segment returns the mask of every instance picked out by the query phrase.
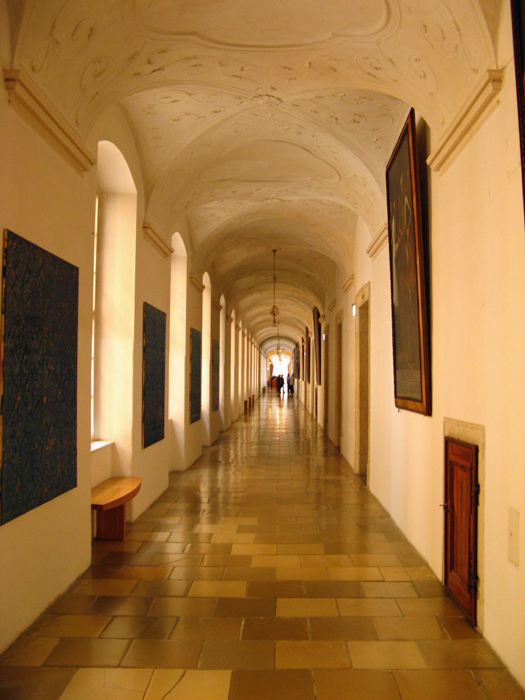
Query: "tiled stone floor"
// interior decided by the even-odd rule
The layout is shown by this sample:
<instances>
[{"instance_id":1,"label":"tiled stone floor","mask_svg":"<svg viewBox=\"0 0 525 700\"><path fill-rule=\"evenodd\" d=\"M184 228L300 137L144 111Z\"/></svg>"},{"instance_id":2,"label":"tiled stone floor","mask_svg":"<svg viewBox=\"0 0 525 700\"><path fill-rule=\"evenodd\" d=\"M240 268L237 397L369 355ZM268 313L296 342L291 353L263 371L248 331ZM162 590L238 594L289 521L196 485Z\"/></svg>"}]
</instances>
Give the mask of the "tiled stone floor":
<instances>
[{"instance_id":1,"label":"tiled stone floor","mask_svg":"<svg viewBox=\"0 0 525 700\"><path fill-rule=\"evenodd\" d=\"M172 474L169 489L130 529L125 543L94 543L91 568L0 658L0 699L8 700L322 700L521 700L525 697L484 640L469 625L422 560L300 404L273 396L259 401L251 415L242 418L185 473Z\"/></svg>"}]
</instances>

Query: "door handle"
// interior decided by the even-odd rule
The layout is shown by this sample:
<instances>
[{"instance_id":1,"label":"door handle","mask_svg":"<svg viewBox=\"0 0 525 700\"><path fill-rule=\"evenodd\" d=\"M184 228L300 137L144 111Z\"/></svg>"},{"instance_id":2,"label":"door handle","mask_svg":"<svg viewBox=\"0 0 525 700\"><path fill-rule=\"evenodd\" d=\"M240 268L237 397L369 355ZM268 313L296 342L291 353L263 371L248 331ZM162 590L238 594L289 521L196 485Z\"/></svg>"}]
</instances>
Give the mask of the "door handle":
<instances>
[{"instance_id":1,"label":"door handle","mask_svg":"<svg viewBox=\"0 0 525 700\"><path fill-rule=\"evenodd\" d=\"M450 511L450 509L447 503L443 504L440 504L440 506L438 506L443 508L445 513L449 513Z\"/></svg>"}]
</instances>

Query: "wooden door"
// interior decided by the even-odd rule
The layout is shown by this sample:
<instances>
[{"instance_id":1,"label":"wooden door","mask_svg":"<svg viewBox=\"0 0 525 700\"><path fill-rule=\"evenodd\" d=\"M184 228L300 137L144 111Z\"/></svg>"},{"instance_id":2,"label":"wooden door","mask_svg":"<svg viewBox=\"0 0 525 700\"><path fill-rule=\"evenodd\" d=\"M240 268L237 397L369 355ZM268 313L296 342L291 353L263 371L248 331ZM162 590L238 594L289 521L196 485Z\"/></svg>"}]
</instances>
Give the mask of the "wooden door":
<instances>
[{"instance_id":1,"label":"wooden door","mask_svg":"<svg viewBox=\"0 0 525 700\"><path fill-rule=\"evenodd\" d=\"M341 447L342 425L342 385L343 381L342 368L342 324L340 321L336 326L336 368L335 391L335 438L334 442L337 447Z\"/></svg>"},{"instance_id":2,"label":"wooden door","mask_svg":"<svg viewBox=\"0 0 525 700\"><path fill-rule=\"evenodd\" d=\"M479 493L477 461L478 447L446 437L445 447L445 587L462 608L473 624L476 625L477 575L477 517Z\"/></svg>"}]
</instances>

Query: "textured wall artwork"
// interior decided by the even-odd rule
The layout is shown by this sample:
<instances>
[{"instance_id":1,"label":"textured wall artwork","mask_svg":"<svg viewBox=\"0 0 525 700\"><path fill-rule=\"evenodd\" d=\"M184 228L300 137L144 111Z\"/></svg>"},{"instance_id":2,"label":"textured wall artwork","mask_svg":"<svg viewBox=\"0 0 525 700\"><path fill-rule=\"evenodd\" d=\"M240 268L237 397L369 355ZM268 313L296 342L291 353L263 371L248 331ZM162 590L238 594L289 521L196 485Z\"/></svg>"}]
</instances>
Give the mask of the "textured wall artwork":
<instances>
[{"instance_id":1,"label":"textured wall artwork","mask_svg":"<svg viewBox=\"0 0 525 700\"><path fill-rule=\"evenodd\" d=\"M202 345L201 332L192 328L190 330L190 424L200 420L201 416L201 371Z\"/></svg>"},{"instance_id":2,"label":"textured wall artwork","mask_svg":"<svg viewBox=\"0 0 525 700\"><path fill-rule=\"evenodd\" d=\"M165 421L165 373L166 351L166 314L145 302L143 308L143 444L144 448L164 439Z\"/></svg>"},{"instance_id":3,"label":"textured wall artwork","mask_svg":"<svg viewBox=\"0 0 525 700\"><path fill-rule=\"evenodd\" d=\"M219 408L219 360L220 354L219 345L219 341L214 339L212 342L212 411L217 411Z\"/></svg>"},{"instance_id":4,"label":"textured wall artwork","mask_svg":"<svg viewBox=\"0 0 525 700\"><path fill-rule=\"evenodd\" d=\"M4 278L2 326L2 449L0 473L0 524L6 523L77 486L77 348L78 326L78 268L9 231L5 231L3 244Z\"/></svg>"}]
</instances>

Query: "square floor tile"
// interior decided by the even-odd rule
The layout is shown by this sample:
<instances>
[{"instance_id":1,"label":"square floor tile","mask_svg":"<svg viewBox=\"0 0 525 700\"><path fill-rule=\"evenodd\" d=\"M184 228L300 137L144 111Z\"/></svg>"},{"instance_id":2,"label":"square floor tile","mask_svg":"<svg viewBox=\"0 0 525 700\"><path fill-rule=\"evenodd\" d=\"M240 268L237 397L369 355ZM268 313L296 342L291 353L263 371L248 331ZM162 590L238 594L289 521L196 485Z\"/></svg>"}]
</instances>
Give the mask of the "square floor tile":
<instances>
[{"instance_id":1,"label":"square floor tile","mask_svg":"<svg viewBox=\"0 0 525 700\"><path fill-rule=\"evenodd\" d=\"M275 668L351 668L345 643L341 641L317 641L276 641L275 656Z\"/></svg>"},{"instance_id":2,"label":"square floor tile","mask_svg":"<svg viewBox=\"0 0 525 700\"><path fill-rule=\"evenodd\" d=\"M249 581L247 589L247 597L252 598L297 598L305 596L303 583L299 581L283 581L269 582Z\"/></svg>"},{"instance_id":3,"label":"square floor tile","mask_svg":"<svg viewBox=\"0 0 525 700\"><path fill-rule=\"evenodd\" d=\"M340 616L369 616L378 617L401 616L401 612L396 601L388 599L370 599L348 598L337 598L337 604Z\"/></svg>"},{"instance_id":4,"label":"square floor tile","mask_svg":"<svg viewBox=\"0 0 525 700\"><path fill-rule=\"evenodd\" d=\"M312 673L307 670L244 671L239 670L234 670L232 676L229 700L315 700Z\"/></svg>"},{"instance_id":5,"label":"square floor tile","mask_svg":"<svg viewBox=\"0 0 525 700\"><path fill-rule=\"evenodd\" d=\"M191 616L200 617L207 617L211 616L215 605L215 600L206 598L161 597L155 600L150 609L149 616L187 617Z\"/></svg>"},{"instance_id":6,"label":"square floor tile","mask_svg":"<svg viewBox=\"0 0 525 700\"><path fill-rule=\"evenodd\" d=\"M41 666L60 641L56 638L36 637L22 636L9 647L0 657L0 666Z\"/></svg>"},{"instance_id":7,"label":"square floor tile","mask_svg":"<svg viewBox=\"0 0 525 700\"><path fill-rule=\"evenodd\" d=\"M400 669L422 669L427 668L427 664L417 644L411 641L348 641L347 646L353 668L365 669L383 669L387 670Z\"/></svg>"},{"instance_id":8,"label":"square floor tile","mask_svg":"<svg viewBox=\"0 0 525 700\"><path fill-rule=\"evenodd\" d=\"M112 618L110 622L101 634L101 638L128 639L168 639L177 621L177 617L149 617L117 616Z\"/></svg>"},{"instance_id":9,"label":"square floor tile","mask_svg":"<svg viewBox=\"0 0 525 700\"><path fill-rule=\"evenodd\" d=\"M121 663L122 667L147 668L176 668L181 669L196 668L202 645L202 641L187 640L183 641L175 640L144 640L134 640Z\"/></svg>"},{"instance_id":10,"label":"square floor tile","mask_svg":"<svg viewBox=\"0 0 525 700\"><path fill-rule=\"evenodd\" d=\"M402 700L396 685L392 672L380 671L327 669L317 670L313 672L317 700Z\"/></svg>"},{"instance_id":11,"label":"square floor tile","mask_svg":"<svg viewBox=\"0 0 525 700\"><path fill-rule=\"evenodd\" d=\"M307 620L300 618L289 618L277 617L275 618L247 618L244 622L242 633L242 640L309 640Z\"/></svg>"},{"instance_id":12,"label":"square floor tile","mask_svg":"<svg viewBox=\"0 0 525 700\"><path fill-rule=\"evenodd\" d=\"M218 618L208 617L204 618L192 617L181 617L171 635L171 639L184 640L209 640L240 641L243 618Z\"/></svg>"},{"instance_id":13,"label":"square floor tile","mask_svg":"<svg viewBox=\"0 0 525 700\"><path fill-rule=\"evenodd\" d=\"M76 671L69 668L56 668L0 667L0 698L7 700L57 700L72 679Z\"/></svg>"},{"instance_id":14,"label":"square floor tile","mask_svg":"<svg viewBox=\"0 0 525 700\"><path fill-rule=\"evenodd\" d=\"M420 641L420 647L431 668L439 669L454 668L501 668L501 662L484 640L467 639L460 640Z\"/></svg>"},{"instance_id":15,"label":"square floor tile","mask_svg":"<svg viewBox=\"0 0 525 700\"><path fill-rule=\"evenodd\" d=\"M408 670L404 671L395 671L394 676L401 693L403 700L487 700L487 697L470 672L463 670L450 670L446 671L432 670Z\"/></svg>"},{"instance_id":16,"label":"square floor tile","mask_svg":"<svg viewBox=\"0 0 525 700\"><path fill-rule=\"evenodd\" d=\"M339 614L335 599L309 598L285 598L277 600L277 604L276 617L337 617Z\"/></svg>"},{"instance_id":17,"label":"square floor tile","mask_svg":"<svg viewBox=\"0 0 525 700\"><path fill-rule=\"evenodd\" d=\"M246 582L238 581L197 581L192 583L189 593L189 597L224 598L238 598L245 597L247 584Z\"/></svg>"},{"instance_id":18,"label":"square floor tile","mask_svg":"<svg viewBox=\"0 0 525 700\"><path fill-rule=\"evenodd\" d=\"M121 698L127 700L143 700L143 698L153 673L151 669L80 668L77 672L61 696L60 700L106 700Z\"/></svg>"},{"instance_id":19,"label":"square floor tile","mask_svg":"<svg viewBox=\"0 0 525 700\"><path fill-rule=\"evenodd\" d=\"M234 642L221 640L217 641L204 641L198 665L202 669L273 669L275 651L273 642L265 641L250 641Z\"/></svg>"},{"instance_id":20,"label":"square floor tile","mask_svg":"<svg viewBox=\"0 0 525 700\"><path fill-rule=\"evenodd\" d=\"M474 677L490 700L525 700L525 690L520 688L507 670L501 669L476 669L474 672Z\"/></svg>"},{"instance_id":21,"label":"square floor tile","mask_svg":"<svg viewBox=\"0 0 525 700\"><path fill-rule=\"evenodd\" d=\"M223 599L218 599L213 614L214 617L240 617L244 618L251 617L274 617L276 612L276 599L258 599L254 598L236 599L221 598Z\"/></svg>"},{"instance_id":22,"label":"square floor tile","mask_svg":"<svg viewBox=\"0 0 525 700\"><path fill-rule=\"evenodd\" d=\"M436 618L428 617L382 617L374 618L375 624L380 640L433 640L447 638L442 628L439 624Z\"/></svg>"},{"instance_id":23,"label":"square floor tile","mask_svg":"<svg viewBox=\"0 0 525 700\"><path fill-rule=\"evenodd\" d=\"M98 637L111 619L109 615L97 615L44 615L33 629L32 636L53 637Z\"/></svg>"},{"instance_id":24,"label":"square floor tile","mask_svg":"<svg viewBox=\"0 0 525 700\"><path fill-rule=\"evenodd\" d=\"M161 669L154 671L151 682L143 700L228 700L231 680L231 671L225 670L214 671L198 670L176 670Z\"/></svg>"},{"instance_id":25,"label":"square floor tile","mask_svg":"<svg viewBox=\"0 0 525 700\"><path fill-rule=\"evenodd\" d=\"M373 618L367 617L313 617L309 619L311 640L316 640L378 640L379 638L375 627Z\"/></svg>"},{"instance_id":26,"label":"square floor tile","mask_svg":"<svg viewBox=\"0 0 525 700\"><path fill-rule=\"evenodd\" d=\"M114 667L119 665L130 644L129 640L111 639L97 639L67 638L61 640L47 659L44 665L51 666L101 667Z\"/></svg>"}]
</instances>

